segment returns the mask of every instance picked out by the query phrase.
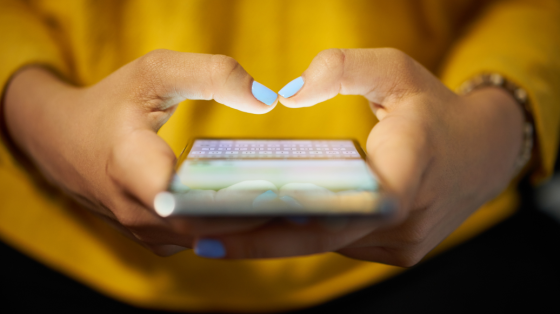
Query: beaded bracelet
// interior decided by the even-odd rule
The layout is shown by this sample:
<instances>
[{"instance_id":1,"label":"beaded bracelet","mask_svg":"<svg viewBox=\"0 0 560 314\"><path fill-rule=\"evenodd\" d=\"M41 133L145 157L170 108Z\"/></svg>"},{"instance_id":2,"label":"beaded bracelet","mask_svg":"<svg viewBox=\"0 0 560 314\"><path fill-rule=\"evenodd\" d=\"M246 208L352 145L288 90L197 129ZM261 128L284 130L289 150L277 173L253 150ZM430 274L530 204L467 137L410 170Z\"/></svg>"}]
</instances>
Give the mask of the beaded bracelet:
<instances>
[{"instance_id":1,"label":"beaded bracelet","mask_svg":"<svg viewBox=\"0 0 560 314\"><path fill-rule=\"evenodd\" d=\"M510 81L504 78L501 74L495 73L482 73L465 82L456 90L459 95L465 95L478 88L492 86L502 88L514 97L515 100L519 103L523 110L525 118L523 129L523 143L518 157L514 165L513 170L514 176L517 176L531 158L534 144L534 125L532 116L528 102L528 95L526 91Z\"/></svg>"}]
</instances>

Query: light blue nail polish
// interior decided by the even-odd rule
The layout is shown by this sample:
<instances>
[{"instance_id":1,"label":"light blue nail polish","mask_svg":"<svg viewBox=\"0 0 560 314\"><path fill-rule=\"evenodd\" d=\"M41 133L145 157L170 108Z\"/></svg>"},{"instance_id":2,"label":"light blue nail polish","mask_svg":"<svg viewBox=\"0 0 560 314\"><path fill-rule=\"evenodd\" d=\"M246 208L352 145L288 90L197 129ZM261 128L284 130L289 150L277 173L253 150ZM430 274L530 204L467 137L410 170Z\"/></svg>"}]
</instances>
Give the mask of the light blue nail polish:
<instances>
[{"instance_id":1,"label":"light blue nail polish","mask_svg":"<svg viewBox=\"0 0 560 314\"><path fill-rule=\"evenodd\" d=\"M210 258L221 258L225 257L226 253L225 249L223 245L219 240L211 239L200 239L196 244L194 251L196 255L203 257Z\"/></svg>"},{"instance_id":2,"label":"light blue nail polish","mask_svg":"<svg viewBox=\"0 0 560 314\"><path fill-rule=\"evenodd\" d=\"M277 198L277 194L273 191L271 190L269 190L259 195L254 199L253 204L252 204L254 208L258 207L262 204L273 200Z\"/></svg>"},{"instance_id":3,"label":"light blue nail polish","mask_svg":"<svg viewBox=\"0 0 560 314\"><path fill-rule=\"evenodd\" d=\"M273 104L277 98L277 94L270 89L263 85L255 81L254 80L252 87L252 92L255 98L260 101L269 106Z\"/></svg>"},{"instance_id":4,"label":"light blue nail polish","mask_svg":"<svg viewBox=\"0 0 560 314\"><path fill-rule=\"evenodd\" d=\"M302 206L298 201L293 198L289 196L285 195L285 196L280 197L280 201L281 200L293 208L299 208L297 209L303 208L303 204Z\"/></svg>"},{"instance_id":5,"label":"light blue nail polish","mask_svg":"<svg viewBox=\"0 0 560 314\"><path fill-rule=\"evenodd\" d=\"M278 94L285 98L288 98L292 96L298 92L302 87L304 85L304 81L302 77L300 76L290 82L281 89Z\"/></svg>"},{"instance_id":6,"label":"light blue nail polish","mask_svg":"<svg viewBox=\"0 0 560 314\"><path fill-rule=\"evenodd\" d=\"M286 219L293 223L300 225L304 225L308 223L309 222L309 218L304 216L288 216L290 217L286 217Z\"/></svg>"}]
</instances>

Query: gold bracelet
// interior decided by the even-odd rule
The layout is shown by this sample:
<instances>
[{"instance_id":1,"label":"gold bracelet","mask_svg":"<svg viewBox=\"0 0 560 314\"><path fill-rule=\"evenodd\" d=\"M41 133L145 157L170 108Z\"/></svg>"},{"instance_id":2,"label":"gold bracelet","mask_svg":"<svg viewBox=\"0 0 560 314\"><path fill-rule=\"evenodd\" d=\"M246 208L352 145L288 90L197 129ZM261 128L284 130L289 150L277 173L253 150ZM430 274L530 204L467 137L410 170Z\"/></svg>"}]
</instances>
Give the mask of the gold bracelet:
<instances>
[{"instance_id":1,"label":"gold bracelet","mask_svg":"<svg viewBox=\"0 0 560 314\"><path fill-rule=\"evenodd\" d=\"M501 74L495 73L482 73L465 82L456 90L459 95L465 95L478 88L492 86L502 88L512 95L522 108L524 113L525 119L523 129L523 141L521 149L513 168L514 176L517 176L521 170L522 170L532 157L532 152L534 144L534 126L533 119L528 102L528 95L526 91L510 81L504 78Z\"/></svg>"}]
</instances>

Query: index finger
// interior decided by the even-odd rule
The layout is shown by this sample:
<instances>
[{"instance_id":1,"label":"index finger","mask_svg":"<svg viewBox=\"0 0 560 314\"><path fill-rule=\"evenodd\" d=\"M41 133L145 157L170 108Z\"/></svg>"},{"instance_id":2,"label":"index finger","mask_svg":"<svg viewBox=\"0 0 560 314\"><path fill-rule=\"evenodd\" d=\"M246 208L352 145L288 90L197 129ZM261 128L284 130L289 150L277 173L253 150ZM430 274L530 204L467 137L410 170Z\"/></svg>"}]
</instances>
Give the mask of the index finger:
<instances>
[{"instance_id":1,"label":"index finger","mask_svg":"<svg viewBox=\"0 0 560 314\"><path fill-rule=\"evenodd\" d=\"M417 82L424 82L419 77L422 71L418 71L422 66L402 52L392 48L379 48L377 49L331 49L320 52L313 60L307 70L302 74L303 86L294 94L290 93L286 94L281 91L279 100L284 106L292 108L309 107L339 95L361 95L366 97L371 103L387 105L392 99L401 97L407 93L412 93L421 89Z\"/></svg>"},{"instance_id":2,"label":"index finger","mask_svg":"<svg viewBox=\"0 0 560 314\"><path fill-rule=\"evenodd\" d=\"M229 107L254 114L262 114L272 110L277 101L277 94L252 78L236 60L228 56L182 52L160 49L151 52L137 59L125 66L129 81L131 79L137 83L131 85L128 90L132 95L134 102L143 102L147 109L164 111L186 99L197 100L214 100Z\"/></svg>"},{"instance_id":3,"label":"index finger","mask_svg":"<svg viewBox=\"0 0 560 314\"><path fill-rule=\"evenodd\" d=\"M316 220L305 226L296 225L280 220L248 232L236 234L199 238L195 240L195 253L200 256L211 258L241 259L272 258L299 256L330 252L339 250L365 236L377 228L378 224L377 218L371 217L347 219L343 226L336 228L331 228Z\"/></svg>"}]
</instances>

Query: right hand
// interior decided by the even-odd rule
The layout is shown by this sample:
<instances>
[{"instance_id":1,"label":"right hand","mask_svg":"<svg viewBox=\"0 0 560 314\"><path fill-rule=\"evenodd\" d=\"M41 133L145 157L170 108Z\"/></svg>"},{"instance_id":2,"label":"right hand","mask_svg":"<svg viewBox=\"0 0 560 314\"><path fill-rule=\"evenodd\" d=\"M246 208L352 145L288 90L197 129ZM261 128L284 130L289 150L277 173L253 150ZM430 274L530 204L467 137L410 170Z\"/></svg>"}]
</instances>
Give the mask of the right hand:
<instances>
[{"instance_id":1,"label":"right hand","mask_svg":"<svg viewBox=\"0 0 560 314\"><path fill-rule=\"evenodd\" d=\"M24 68L14 76L6 91L4 106L7 128L11 139L33 162L45 177L131 238L160 255L170 255L192 245L193 234L239 232L266 223L266 219L245 219L233 224L225 220L215 219L210 223L185 219L163 219L153 211L153 202L155 195L167 188L176 159L172 149L155 133L170 117L180 102L186 99L211 99L235 109L256 114L267 113L275 107L277 99L269 106L256 99L252 93L253 78L233 59L225 56L175 52L157 49L124 66L93 86L85 88L78 88L65 83L45 69L38 67Z\"/></svg>"}]
</instances>

